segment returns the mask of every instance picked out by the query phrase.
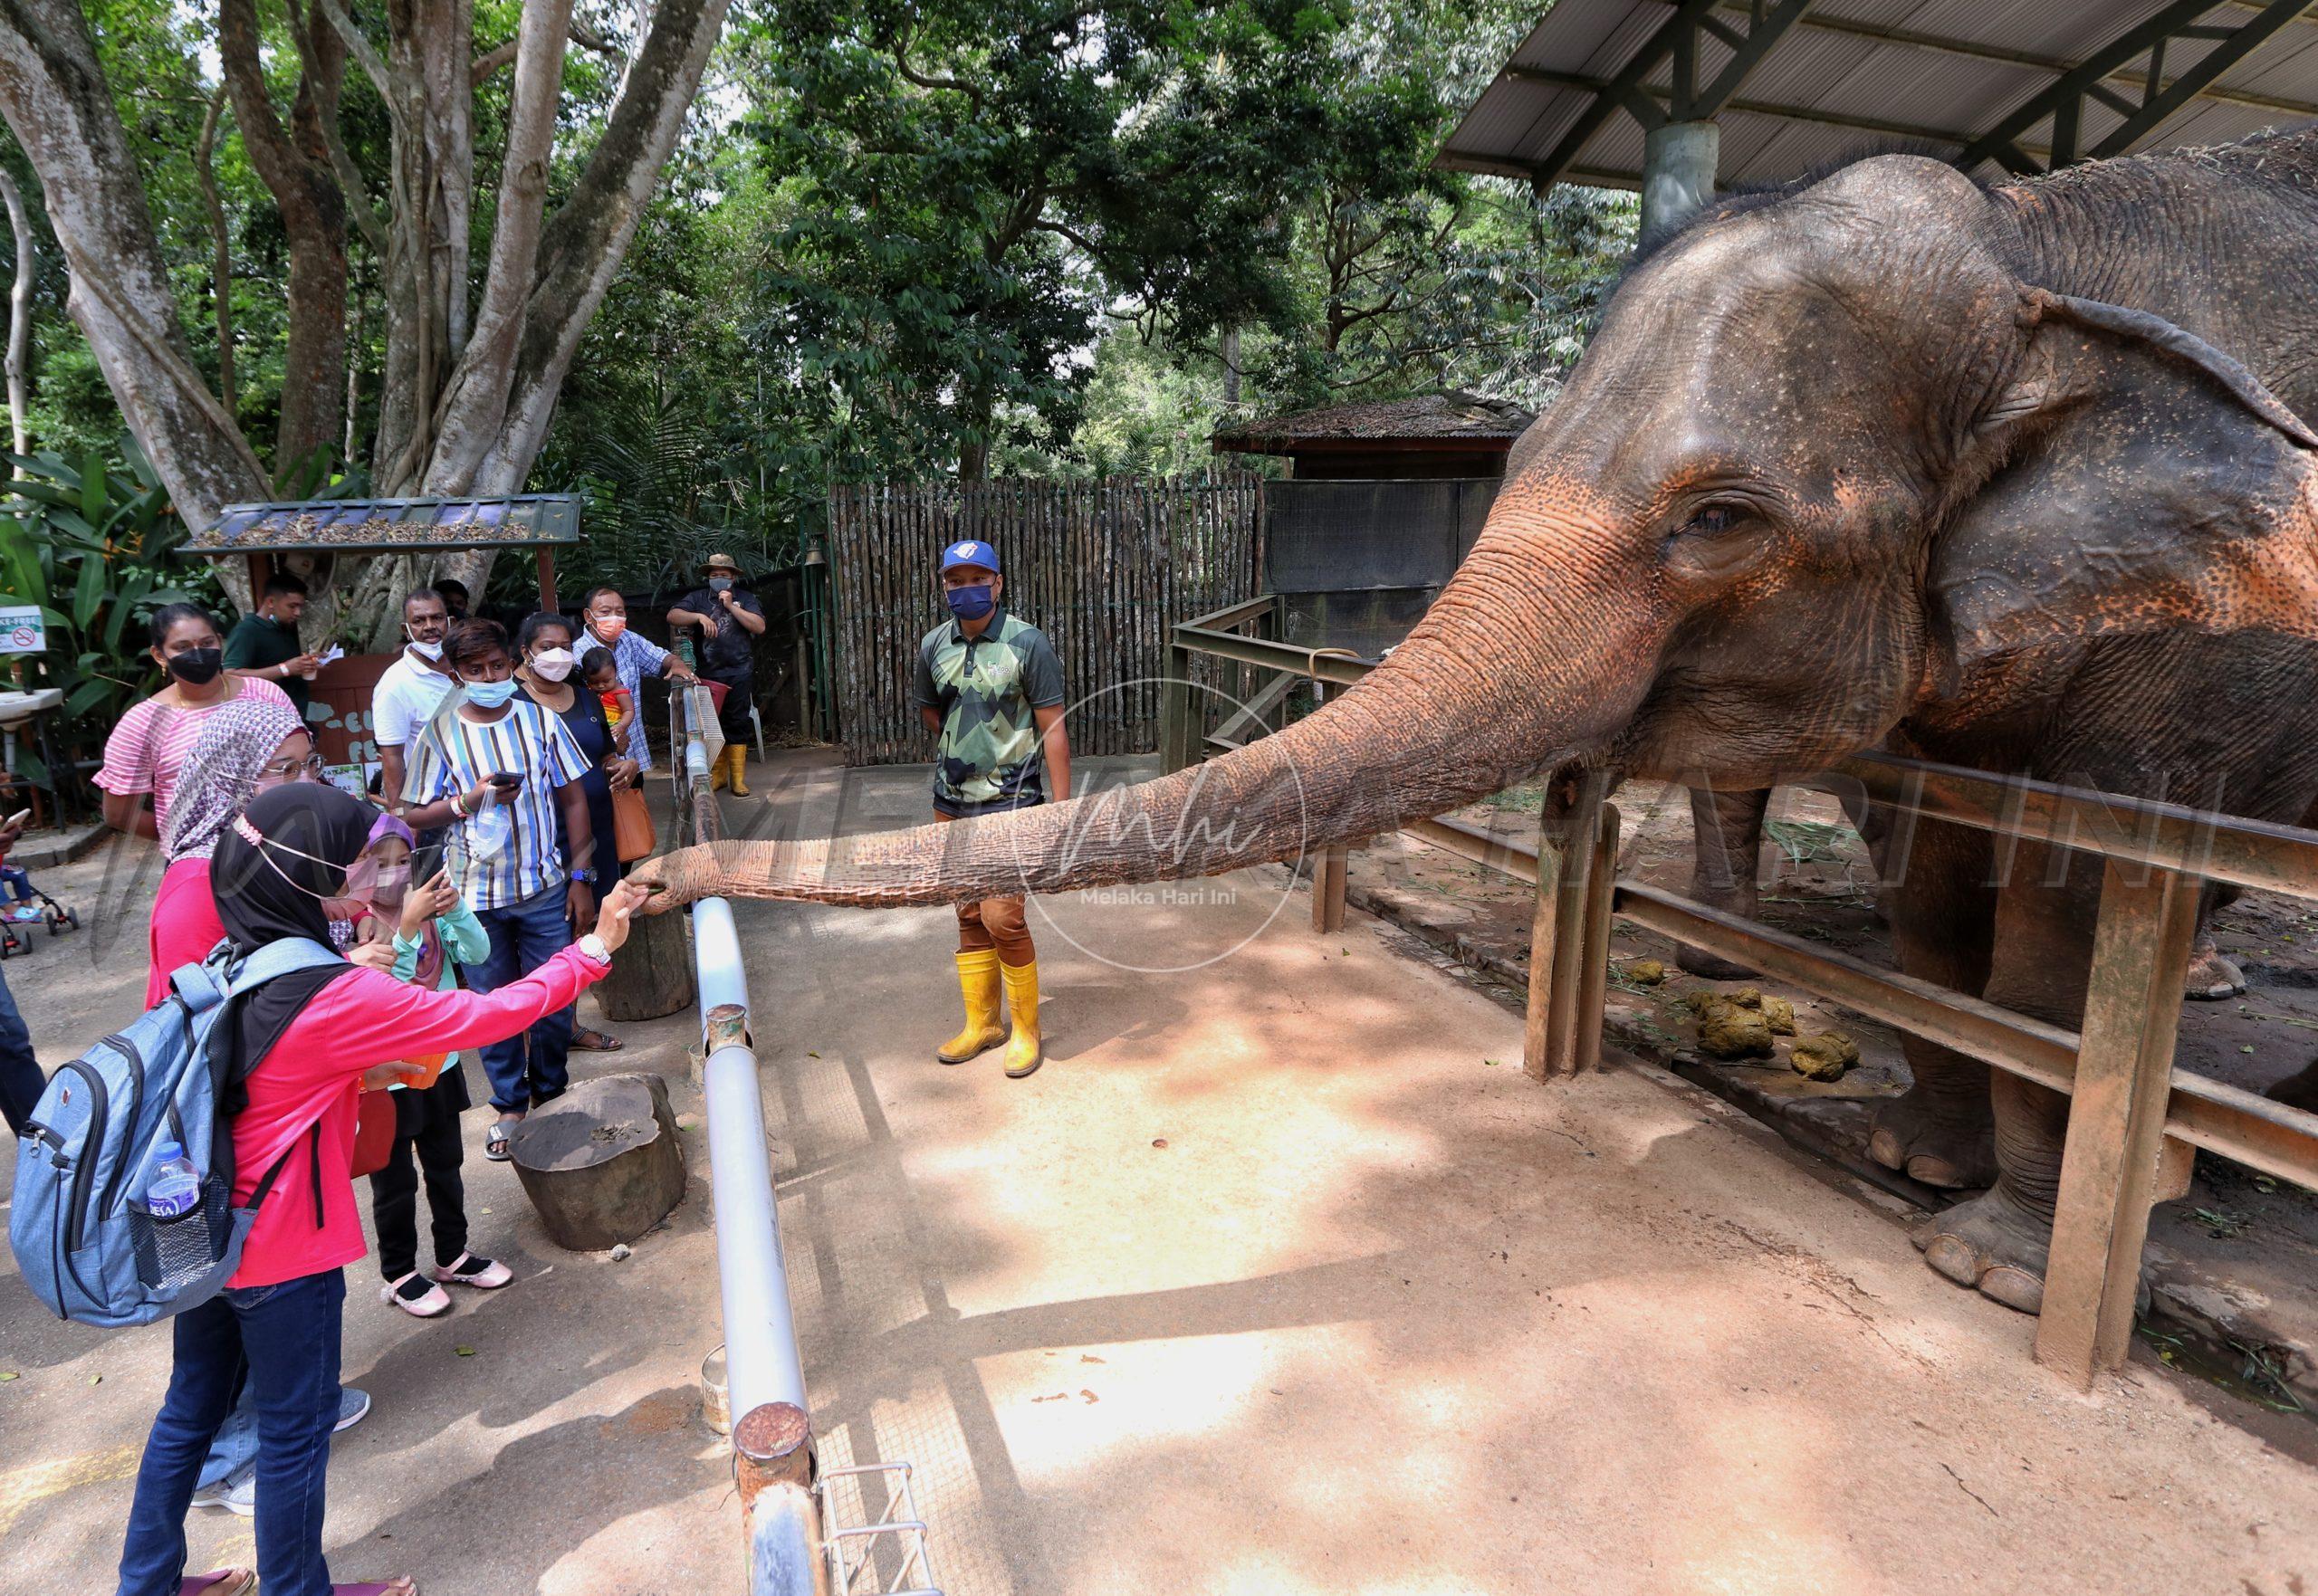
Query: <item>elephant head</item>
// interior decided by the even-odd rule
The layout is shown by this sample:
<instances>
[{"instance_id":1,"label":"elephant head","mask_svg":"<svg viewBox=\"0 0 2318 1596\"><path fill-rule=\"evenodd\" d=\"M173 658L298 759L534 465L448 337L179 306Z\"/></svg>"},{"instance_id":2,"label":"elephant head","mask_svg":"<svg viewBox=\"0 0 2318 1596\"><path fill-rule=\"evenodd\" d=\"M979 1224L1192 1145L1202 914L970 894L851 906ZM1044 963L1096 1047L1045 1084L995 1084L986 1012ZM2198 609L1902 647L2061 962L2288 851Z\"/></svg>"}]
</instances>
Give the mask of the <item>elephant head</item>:
<instances>
[{"instance_id":1,"label":"elephant head","mask_svg":"<svg viewBox=\"0 0 2318 1596\"><path fill-rule=\"evenodd\" d=\"M669 905L711 892L886 905L1208 874L1374 834L1570 763L1742 787L1817 768L1874 743L1910 714L1999 710L2022 655L2115 627L2318 626L2311 480L2318 438L2239 363L2169 321L2041 285L2042 189L1982 190L1940 162L1897 156L1866 161L1770 203L1734 202L1708 214L1631 267L1566 389L1518 443L1484 532L1428 614L1384 664L1317 713L1224 758L1147 784L1013 815L819 844L725 843L679 852L646 868Z\"/></svg>"}]
</instances>

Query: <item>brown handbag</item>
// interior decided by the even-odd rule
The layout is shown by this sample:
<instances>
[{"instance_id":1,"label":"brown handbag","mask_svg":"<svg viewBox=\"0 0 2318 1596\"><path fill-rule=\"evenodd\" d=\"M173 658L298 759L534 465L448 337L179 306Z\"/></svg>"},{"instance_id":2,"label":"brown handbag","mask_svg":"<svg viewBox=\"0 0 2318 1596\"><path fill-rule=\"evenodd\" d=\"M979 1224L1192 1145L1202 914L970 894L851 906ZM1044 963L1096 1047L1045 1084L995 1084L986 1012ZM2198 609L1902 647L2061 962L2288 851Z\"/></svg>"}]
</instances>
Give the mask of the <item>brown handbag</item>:
<instances>
[{"instance_id":1,"label":"brown handbag","mask_svg":"<svg viewBox=\"0 0 2318 1596\"><path fill-rule=\"evenodd\" d=\"M623 865L650 856L656 849L656 833L644 793L637 788L626 788L613 792L614 842L618 858Z\"/></svg>"}]
</instances>

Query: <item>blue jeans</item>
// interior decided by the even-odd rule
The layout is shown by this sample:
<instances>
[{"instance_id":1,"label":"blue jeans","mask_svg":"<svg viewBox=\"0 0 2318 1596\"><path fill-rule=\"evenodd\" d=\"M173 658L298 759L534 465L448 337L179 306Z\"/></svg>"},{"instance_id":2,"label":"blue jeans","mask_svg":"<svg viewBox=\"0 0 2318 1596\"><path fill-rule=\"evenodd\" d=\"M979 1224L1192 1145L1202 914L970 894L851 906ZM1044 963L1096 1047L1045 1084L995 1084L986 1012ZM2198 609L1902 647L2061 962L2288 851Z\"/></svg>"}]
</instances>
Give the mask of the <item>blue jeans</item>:
<instances>
[{"instance_id":1,"label":"blue jeans","mask_svg":"<svg viewBox=\"0 0 2318 1596\"><path fill-rule=\"evenodd\" d=\"M4 978L0 980L0 1118L5 1118L11 1132L21 1134L24 1122L32 1114L45 1086L45 1077L35 1060L28 1032Z\"/></svg>"},{"instance_id":2,"label":"blue jeans","mask_svg":"<svg viewBox=\"0 0 2318 1596\"><path fill-rule=\"evenodd\" d=\"M17 903L30 903L34 895L28 874L20 867L0 865L0 885L5 885Z\"/></svg>"},{"instance_id":3,"label":"blue jeans","mask_svg":"<svg viewBox=\"0 0 2318 1596\"><path fill-rule=\"evenodd\" d=\"M340 1331L345 1288L342 1270L334 1269L276 1285L229 1291L175 1318L173 1374L140 1464L120 1571L119 1596L174 1596L186 1570L185 1517L211 1441L226 1419L244 1374L254 1393L259 1440L255 1524L257 1572L266 1596L330 1596L330 1579L321 1547L329 1445L340 1409Z\"/></svg>"},{"instance_id":4,"label":"blue jeans","mask_svg":"<svg viewBox=\"0 0 2318 1596\"><path fill-rule=\"evenodd\" d=\"M574 941L567 917L567 889L560 884L520 903L476 913L489 938L489 951L481 962L464 966L471 990L483 994L513 984ZM503 1113L522 1111L561 1095L568 1086L568 1057L575 1009L568 1008L543 1017L525 1032L480 1049L492 1093L492 1106Z\"/></svg>"}]
</instances>

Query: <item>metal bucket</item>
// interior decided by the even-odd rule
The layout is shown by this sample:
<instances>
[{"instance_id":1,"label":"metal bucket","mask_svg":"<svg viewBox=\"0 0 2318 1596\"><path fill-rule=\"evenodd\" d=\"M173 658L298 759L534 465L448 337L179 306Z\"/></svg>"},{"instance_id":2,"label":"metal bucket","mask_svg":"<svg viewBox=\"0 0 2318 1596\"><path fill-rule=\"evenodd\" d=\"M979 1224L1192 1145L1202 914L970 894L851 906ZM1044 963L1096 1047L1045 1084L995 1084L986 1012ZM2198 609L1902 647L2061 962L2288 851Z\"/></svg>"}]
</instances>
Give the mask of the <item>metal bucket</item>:
<instances>
[{"instance_id":1,"label":"metal bucket","mask_svg":"<svg viewBox=\"0 0 2318 1596\"><path fill-rule=\"evenodd\" d=\"M729 1436L731 1428L725 1350L721 1343L704 1359L701 1367L700 1386L704 1419L714 1433Z\"/></svg>"}]
</instances>

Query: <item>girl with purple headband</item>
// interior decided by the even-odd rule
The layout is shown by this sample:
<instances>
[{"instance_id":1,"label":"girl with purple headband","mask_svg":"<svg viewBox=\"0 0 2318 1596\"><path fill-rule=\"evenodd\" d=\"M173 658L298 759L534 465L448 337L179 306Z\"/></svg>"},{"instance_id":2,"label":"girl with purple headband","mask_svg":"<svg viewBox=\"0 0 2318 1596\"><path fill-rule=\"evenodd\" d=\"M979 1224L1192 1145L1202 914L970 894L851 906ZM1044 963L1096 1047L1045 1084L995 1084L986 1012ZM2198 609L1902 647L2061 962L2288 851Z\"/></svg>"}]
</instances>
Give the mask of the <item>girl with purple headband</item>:
<instances>
[{"instance_id":1,"label":"girl with purple headband","mask_svg":"<svg viewBox=\"0 0 2318 1596\"><path fill-rule=\"evenodd\" d=\"M391 1087L397 1110L394 1142L384 1166L369 1177L382 1275L381 1301L422 1319L440 1315L452 1306L445 1284L493 1291L511 1283L507 1266L470 1253L464 1200L460 1115L472 1104L459 1059L454 1055L415 1060L438 1075L422 1074L412 1085ZM415 889L410 881L414 833L396 816L381 815L372 826L365 848L347 874L348 894L362 903L382 928L393 925L391 975L437 990L455 987L451 964L480 960L488 951L488 934L444 873ZM417 1267L417 1205L422 1176L428 1199L436 1266L424 1276Z\"/></svg>"}]
</instances>

